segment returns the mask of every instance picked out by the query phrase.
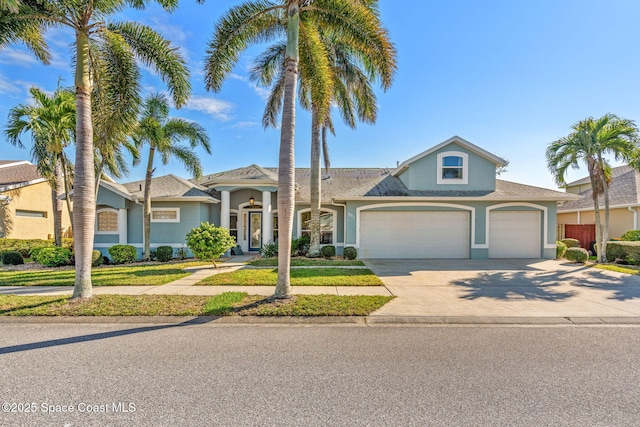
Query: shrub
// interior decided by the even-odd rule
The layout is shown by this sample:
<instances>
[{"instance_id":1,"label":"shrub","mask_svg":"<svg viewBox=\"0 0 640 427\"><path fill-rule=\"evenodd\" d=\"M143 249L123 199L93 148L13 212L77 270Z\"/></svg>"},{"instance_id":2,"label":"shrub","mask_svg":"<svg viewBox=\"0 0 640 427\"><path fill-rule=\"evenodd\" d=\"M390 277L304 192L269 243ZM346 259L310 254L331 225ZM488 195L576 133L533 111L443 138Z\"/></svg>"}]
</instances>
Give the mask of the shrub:
<instances>
[{"instance_id":1,"label":"shrub","mask_svg":"<svg viewBox=\"0 0 640 427\"><path fill-rule=\"evenodd\" d=\"M17 265L24 264L24 260L22 255L20 252L16 251L6 251L1 253L1 260L3 264L8 265Z\"/></svg>"},{"instance_id":2,"label":"shrub","mask_svg":"<svg viewBox=\"0 0 640 427\"><path fill-rule=\"evenodd\" d=\"M566 249L565 258L570 261L577 263L584 263L589 258L589 254L586 250L582 248L571 247Z\"/></svg>"},{"instance_id":3,"label":"shrub","mask_svg":"<svg viewBox=\"0 0 640 427\"><path fill-rule=\"evenodd\" d=\"M101 252L97 250L93 250L92 253L92 267L97 267L103 264L104 262L104 258Z\"/></svg>"},{"instance_id":4,"label":"shrub","mask_svg":"<svg viewBox=\"0 0 640 427\"><path fill-rule=\"evenodd\" d=\"M262 248L260 250L261 255L264 257L269 258L277 256L278 252L278 244L275 242L268 242L270 243L263 244Z\"/></svg>"},{"instance_id":5,"label":"shrub","mask_svg":"<svg viewBox=\"0 0 640 427\"><path fill-rule=\"evenodd\" d=\"M156 249L156 257L158 261L162 262L166 262L172 259L173 257L173 248L169 246L161 246Z\"/></svg>"},{"instance_id":6,"label":"shrub","mask_svg":"<svg viewBox=\"0 0 640 427\"><path fill-rule=\"evenodd\" d=\"M30 257L34 260L36 260L40 251L45 248L49 247L53 247L51 246L35 246L31 248L30 253Z\"/></svg>"},{"instance_id":7,"label":"shrub","mask_svg":"<svg viewBox=\"0 0 640 427\"><path fill-rule=\"evenodd\" d=\"M71 252L69 249L61 247L47 247L49 248L44 248L39 251L35 261L40 264L51 267L58 267L64 265L69 265L71 257Z\"/></svg>"},{"instance_id":8,"label":"shrub","mask_svg":"<svg viewBox=\"0 0 640 427\"><path fill-rule=\"evenodd\" d=\"M345 247L343 251L343 253L344 257L350 260L357 258L357 251L355 247Z\"/></svg>"},{"instance_id":9,"label":"shrub","mask_svg":"<svg viewBox=\"0 0 640 427\"><path fill-rule=\"evenodd\" d=\"M196 257L202 259L210 259L217 269L215 259L220 257L227 251L236 245L236 239L229 234L229 229L222 227L218 227L208 222L202 222L200 226L191 230L186 236L187 245Z\"/></svg>"},{"instance_id":10,"label":"shrub","mask_svg":"<svg viewBox=\"0 0 640 427\"><path fill-rule=\"evenodd\" d=\"M54 245L53 241L38 239L14 239L0 238L0 251L16 251L20 252L23 258L27 258L32 257L31 250L36 247L53 247Z\"/></svg>"},{"instance_id":11,"label":"shrub","mask_svg":"<svg viewBox=\"0 0 640 427\"><path fill-rule=\"evenodd\" d=\"M560 259L564 258L564 256L567 250L567 246L561 241L557 241L556 244L556 259Z\"/></svg>"},{"instance_id":12,"label":"shrub","mask_svg":"<svg viewBox=\"0 0 640 427\"><path fill-rule=\"evenodd\" d=\"M640 242L628 241L621 241L617 242L608 242L607 247L606 256L608 260L613 261L617 259L622 259L628 262L633 261L634 264L640 260Z\"/></svg>"},{"instance_id":13,"label":"shrub","mask_svg":"<svg viewBox=\"0 0 640 427\"><path fill-rule=\"evenodd\" d=\"M335 246L331 245L326 245L328 246L323 246L321 249L321 253L324 258L329 259L335 256L336 254L336 250Z\"/></svg>"},{"instance_id":14,"label":"shrub","mask_svg":"<svg viewBox=\"0 0 640 427\"><path fill-rule=\"evenodd\" d=\"M116 264L130 263L133 262L137 259L137 251L135 247L128 245L114 245L109 248L108 251L111 258L111 263Z\"/></svg>"},{"instance_id":15,"label":"shrub","mask_svg":"<svg viewBox=\"0 0 640 427\"><path fill-rule=\"evenodd\" d=\"M626 232L621 236L621 240L624 241L640 241L640 230L631 230Z\"/></svg>"},{"instance_id":16,"label":"shrub","mask_svg":"<svg viewBox=\"0 0 640 427\"><path fill-rule=\"evenodd\" d=\"M565 238L567 239L562 239L561 242L565 244L567 248L578 248L580 247L580 243L579 240L571 238Z\"/></svg>"},{"instance_id":17,"label":"shrub","mask_svg":"<svg viewBox=\"0 0 640 427\"><path fill-rule=\"evenodd\" d=\"M306 256L309 249L310 241L310 237L305 235L298 238L292 240L291 247L291 255L296 256Z\"/></svg>"}]
</instances>

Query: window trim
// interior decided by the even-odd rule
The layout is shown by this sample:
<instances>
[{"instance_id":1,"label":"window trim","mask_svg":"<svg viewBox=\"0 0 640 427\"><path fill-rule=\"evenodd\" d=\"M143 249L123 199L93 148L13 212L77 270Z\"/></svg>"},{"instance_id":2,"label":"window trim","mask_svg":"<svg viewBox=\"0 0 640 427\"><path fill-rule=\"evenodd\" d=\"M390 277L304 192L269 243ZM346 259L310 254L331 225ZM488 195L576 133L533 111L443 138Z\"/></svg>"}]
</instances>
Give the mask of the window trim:
<instances>
[{"instance_id":1,"label":"window trim","mask_svg":"<svg viewBox=\"0 0 640 427\"><path fill-rule=\"evenodd\" d=\"M321 244L321 246L330 245L336 245L337 237L336 221L337 217L337 211L333 209L325 208L320 208L320 214L325 213L329 213L333 216L332 221L332 226L331 230L332 236L332 242L327 244ZM305 209L302 209L297 212L297 236L298 238L302 236L302 214L306 213L311 211L310 207Z\"/></svg>"},{"instance_id":2,"label":"window trim","mask_svg":"<svg viewBox=\"0 0 640 427\"><path fill-rule=\"evenodd\" d=\"M151 211L151 215L150 222L153 223L179 223L180 221L180 208L176 207L157 207L153 208L152 206ZM154 214L152 213L157 211L175 211L176 213L176 219L154 219L153 215Z\"/></svg>"},{"instance_id":3,"label":"window trim","mask_svg":"<svg viewBox=\"0 0 640 427\"><path fill-rule=\"evenodd\" d=\"M95 226L95 234L108 235L116 235L120 234L120 226L121 228L119 211L117 209L109 208L101 208L96 211ZM116 214L116 222L117 226L115 231L99 231L98 224L98 219L99 213L110 212Z\"/></svg>"},{"instance_id":4,"label":"window trim","mask_svg":"<svg viewBox=\"0 0 640 427\"><path fill-rule=\"evenodd\" d=\"M468 154L463 152L457 151L448 151L437 154L437 184L468 184ZM443 161L445 157L458 157L462 158L463 163L462 168L462 178L443 178L442 174L443 172Z\"/></svg>"}]
</instances>

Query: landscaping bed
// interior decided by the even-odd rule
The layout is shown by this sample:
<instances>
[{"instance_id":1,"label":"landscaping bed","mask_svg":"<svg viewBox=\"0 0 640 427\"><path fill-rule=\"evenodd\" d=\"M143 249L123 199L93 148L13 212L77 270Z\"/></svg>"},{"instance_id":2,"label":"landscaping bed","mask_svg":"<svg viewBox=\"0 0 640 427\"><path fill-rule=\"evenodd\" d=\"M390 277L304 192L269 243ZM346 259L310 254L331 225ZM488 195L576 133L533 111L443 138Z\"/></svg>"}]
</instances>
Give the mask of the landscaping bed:
<instances>
[{"instance_id":1,"label":"landscaping bed","mask_svg":"<svg viewBox=\"0 0 640 427\"><path fill-rule=\"evenodd\" d=\"M611 264L593 264L593 267L605 270L613 271L623 273L635 275L640 275L640 266L627 265Z\"/></svg>"},{"instance_id":2,"label":"landscaping bed","mask_svg":"<svg viewBox=\"0 0 640 427\"><path fill-rule=\"evenodd\" d=\"M341 258L332 259L318 258L295 257L291 259L291 266L362 266L366 265L360 260L352 260ZM277 267L278 263L278 259L274 257L275 258L261 258L249 262L248 265L257 266L270 266Z\"/></svg>"},{"instance_id":3,"label":"landscaping bed","mask_svg":"<svg viewBox=\"0 0 640 427\"><path fill-rule=\"evenodd\" d=\"M228 316L232 315L249 316L365 316L378 309L393 298L388 296L355 296L311 295L297 296L284 300L273 300L260 296L251 296L243 292L228 292L215 296L147 295L97 295L89 299L81 299L71 300L67 297L53 296L30 296L0 295L0 316Z\"/></svg>"},{"instance_id":4,"label":"landscaping bed","mask_svg":"<svg viewBox=\"0 0 640 427\"><path fill-rule=\"evenodd\" d=\"M367 268L357 269L331 268L306 268L302 269L290 269L291 286L383 286L382 281ZM277 269L260 269L245 268L227 273L221 273L204 279L195 285L233 286L275 286L277 279Z\"/></svg>"}]
</instances>

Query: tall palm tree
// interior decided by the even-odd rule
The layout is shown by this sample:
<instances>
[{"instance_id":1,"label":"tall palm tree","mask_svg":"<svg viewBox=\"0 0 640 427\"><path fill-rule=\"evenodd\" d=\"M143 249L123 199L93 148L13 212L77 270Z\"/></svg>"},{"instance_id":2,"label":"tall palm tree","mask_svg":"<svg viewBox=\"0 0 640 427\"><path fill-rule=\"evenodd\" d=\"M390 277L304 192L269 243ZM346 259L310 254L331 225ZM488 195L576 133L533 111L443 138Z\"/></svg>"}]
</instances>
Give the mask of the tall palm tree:
<instances>
[{"instance_id":1,"label":"tall palm tree","mask_svg":"<svg viewBox=\"0 0 640 427\"><path fill-rule=\"evenodd\" d=\"M193 149L199 146L203 147L207 153L211 153L209 139L204 128L199 124L182 119L169 117L169 102L163 94L156 94L147 97L137 128L134 133L133 138L135 144L138 149L147 143L149 150L145 179L144 196L144 259L150 259L151 217L151 185L154 168L153 164L156 151L160 155L162 162L166 165L172 156L181 161L190 173L197 177L202 176L202 169L200 161ZM189 141L189 146L177 145L182 140Z\"/></svg>"},{"instance_id":2,"label":"tall palm tree","mask_svg":"<svg viewBox=\"0 0 640 427\"><path fill-rule=\"evenodd\" d=\"M604 156L611 155L617 160L625 160L632 163L633 157L638 149L638 130L633 121L621 118L609 112L602 117L595 119L591 117L580 121L572 126L573 131L567 136L550 143L546 151L547 164L558 185L566 185L565 176L569 168L577 169L582 161L587 165L591 186L595 213L596 243L597 259L601 262L606 262L606 249L609 233L609 186L611 179L611 168ZM605 205L605 216L604 225L602 225L599 198L602 194Z\"/></svg>"},{"instance_id":3,"label":"tall palm tree","mask_svg":"<svg viewBox=\"0 0 640 427\"><path fill-rule=\"evenodd\" d=\"M354 130L357 120L374 124L377 116L377 99L371 85L372 81L379 80L384 91L390 87L396 67L396 52L384 28L382 36L387 40L379 49L371 49L366 52L359 51L349 46L349 39L341 40L341 34L319 32L329 60L329 69L326 77L330 79L331 97L332 104L337 108L346 125ZM327 142L327 130L335 134L330 114L326 114L322 123L318 103L314 101L324 95L314 93L313 79L318 77L313 74L314 66L313 58L301 57L300 68L300 104L306 109L311 109L312 117L310 176L310 202L311 208L309 225L310 235L309 256L320 256L320 239L321 179L320 160L322 151L326 170L330 168L329 149ZM263 117L263 125L276 127L283 96L283 84L286 73L283 66L286 46L280 43L270 46L258 59L251 72L251 79L259 84L272 88ZM376 2L370 2L370 7L374 7Z\"/></svg>"},{"instance_id":4,"label":"tall palm tree","mask_svg":"<svg viewBox=\"0 0 640 427\"><path fill-rule=\"evenodd\" d=\"M284 65L285 77L282 83L283 98L279 156L278 189L278 215L279 243L278 276L274 298L290 298L290 249L293 223L295 178L294 173L295 105L298 75L298 63L301 56L307 55L314 59L313 74L319 77L310 81L316 86L314 93L323 95L316 100L322 121L329 110L331 95L329 73L329 59L319 34L319 30L346 34L350 39L353 47L363 51L379 46L385 41L380 36L381 25L377 13L358 0L282 0L278 1L252 0L231 8L216 25L213 37L208 46L205 64L205 83L208 90L219 91L226 77L230 73L242 52L251 44L286 38L286 45Z\"/></svg>"},{"instance_id":5,"label":"tall palm tree","mask_svg":"<svg viewBox=\"0 0 640 427\"><path fill-rule=\"evenodd\" d=\"M33 104L20 104L10 110L7 125L4 132L11 144L24 148L20 136L29 131L33 145L31 152L34 161L39 172L49 183L52 189L52 196L54 231L54 241L57 246L61 246L62 240L62 215L63 207L62 194L68 194L68 179L67 174L68 164L64 150L75 138L75 95L71 90L64 88L58 88L53 94L49 95L37 87L33 87L29 90L33 101ZM71 212L67 197L67 208L71 217Z\"/></svg>"},{"instance_id":6,"label":"tall palm tree","mask_svg":"<svg viewBox=\"0 0 640 427\"><path fill-rule=\"evenodd\" d=\"M68 27L76 34L71 50L75 58L74 81L76 100L76 143L73 222L74 227L75 279L73 298L91 297L92 293L91 266L95 220L95 171L91 99L95 82L100 81L104 76L130 67L134 57L155 69L167 84L177 107L183 105L189 97L190 89L185 62L176 49L166 40L151 28L132 22L107 22L108 17L128 6L142 9L150 2L143 0L115 0L71 2L64 0L53 0L45 2L38 0L6 0L0 3L0 49L9 44L21 42L44 63L49 63L51 58L44 37L46 30L53 27ZM177 7L177 0L159 0L159 4L168 12ZM109 52L108 58L119 58L113 62L103 60L104 52ZM139 93L139 81L128 82L136 87Z\"/></svg>"}]
</instances>

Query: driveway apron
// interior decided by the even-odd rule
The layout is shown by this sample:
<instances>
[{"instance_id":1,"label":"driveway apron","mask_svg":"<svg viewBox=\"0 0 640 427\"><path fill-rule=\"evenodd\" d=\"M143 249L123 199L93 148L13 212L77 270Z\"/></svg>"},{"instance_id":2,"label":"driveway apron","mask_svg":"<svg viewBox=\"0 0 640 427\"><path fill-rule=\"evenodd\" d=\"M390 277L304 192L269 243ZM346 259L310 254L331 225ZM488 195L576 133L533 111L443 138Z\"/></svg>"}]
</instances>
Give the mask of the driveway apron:
<instances>
[{"instance_id":1,"label":"driveway apron","mask_svg":"<svg viewBox=\"0 0 640 427\"><path fill-rule=\"evenodd\" d=\"M365 260L366 265L379 276L388 289L398 297L371 315L375 316L502 317L588 317L617 318L640 317L640 276L628 275L555 260L500 260Z\"/></svg>"}]
</instances>

